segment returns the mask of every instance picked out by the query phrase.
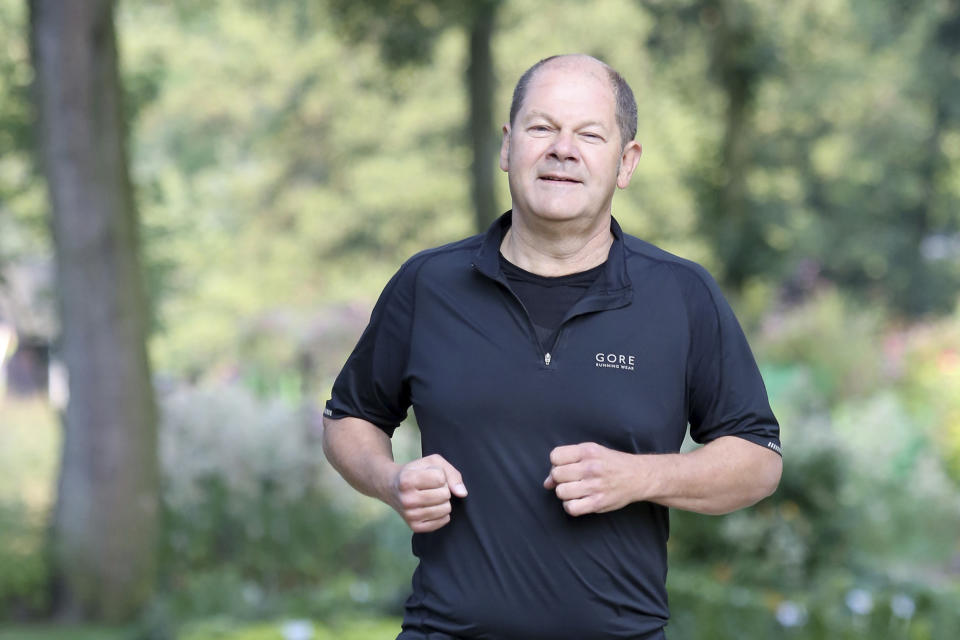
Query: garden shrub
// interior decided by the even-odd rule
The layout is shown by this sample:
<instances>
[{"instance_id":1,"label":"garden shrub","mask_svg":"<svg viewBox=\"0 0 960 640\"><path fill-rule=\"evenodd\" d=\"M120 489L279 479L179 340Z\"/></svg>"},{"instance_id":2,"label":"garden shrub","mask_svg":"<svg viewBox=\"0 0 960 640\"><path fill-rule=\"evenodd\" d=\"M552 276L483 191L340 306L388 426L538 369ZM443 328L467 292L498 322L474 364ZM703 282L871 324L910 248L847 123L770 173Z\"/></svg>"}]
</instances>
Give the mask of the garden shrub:
<instances>
[{"instance_id":1,"label":"garden shrub","mask_svg":"<svg viewBox=\"0 0 960 640\"><path fill-rule=\"evenodd\" d=\"M277 400L261 400L238 385L176 390L163 397L160 442L165 520L163 538L163 579L179 610L195 614L230 613L252 618L284 610L292 603L307 613L325 611L352 595L361 604L393 603L399 586L387 555L398 549L395 543L385 544L391 530L382 510L369 510L369 498L358 497L326 466L315 415ZM386 566L387 584L378 583L378 574ZM403 553L409 556L409 537Z\"/></svg>"},{"instance_id":2,"label":"garden shrub","mask_svg":"<svg viewBox=\"0 0 960 640\"><path fill-rule=\"evenodd\" d=\"M935 322L931 321L902 330L892 337L901 358L901 366L905 383L905 397L913 412L926 416L933 425L933 439L946 463L948 472L960 488L960 314Z\"/></svg>"}]
</instances>

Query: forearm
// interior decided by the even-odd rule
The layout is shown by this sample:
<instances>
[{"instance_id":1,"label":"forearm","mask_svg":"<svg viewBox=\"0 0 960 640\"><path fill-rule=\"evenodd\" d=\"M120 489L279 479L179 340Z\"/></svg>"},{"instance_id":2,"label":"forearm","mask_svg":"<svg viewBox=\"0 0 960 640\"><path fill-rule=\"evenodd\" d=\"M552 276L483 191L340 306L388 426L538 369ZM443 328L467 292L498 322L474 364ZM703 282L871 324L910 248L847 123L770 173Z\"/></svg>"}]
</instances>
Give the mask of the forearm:
<instances>
[{"instance_id":1,"label":"forearm","mask_svg":"<svg viewBox=\"0 0 960 640\"><path fill-rule=\"evenodd\" d=\"M390 438L374 424L358 418L350 417L334 420L324 417L323 447L327 459L346 481L359 492L378 499L396 508L394 501L395 492L391 490L391 484L401 466L394 461Z\"/></svg>"},{"instance_id":2,"label":"forearm","mask_svg":"<svg viewBox=\"0 0 960 640\"><path fill-rule=\"evenodd\" d=\"M776 453L736 436L725 436L689 453L636 456L635 461L636 470L635 479L636 499L654 502L669 507L706 514L724 514L749 506L773 493L779 482L782 469L782 458Z\"/></svg>"},{"instance_id":3,"label":"forearm","mask_svg":"<svg viewBox=\"0 0 960 640\"><path fill-rule=\"evenodd\" d=\"M467 492L460 472L439 454L433 454L401 465L394 461L390 438L374 424L361 419L350 417L337 420L325 419L323 441L325 454L336 470L356 489L362 493L379 499L396 510L415 533L425 533L439 529L450 521L452 509L451 497L466 498Z\"/></svg>"}]
</instances>

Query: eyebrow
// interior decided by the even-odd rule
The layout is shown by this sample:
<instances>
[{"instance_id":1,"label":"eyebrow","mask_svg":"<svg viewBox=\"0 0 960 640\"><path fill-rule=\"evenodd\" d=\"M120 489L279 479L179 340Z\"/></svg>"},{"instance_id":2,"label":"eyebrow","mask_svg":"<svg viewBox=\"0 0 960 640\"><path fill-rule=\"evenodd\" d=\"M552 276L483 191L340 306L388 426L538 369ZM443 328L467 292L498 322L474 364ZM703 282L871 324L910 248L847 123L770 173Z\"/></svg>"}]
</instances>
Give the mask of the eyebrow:
<instances>
[{"instance_id":1,"label":"eyebrow","mask_svg":"<svg viewBox=\"0 0 960 640\"><path fill-rule=\"evenodd\" d=\"M523 120L525 124L528 123L532 120L538 118L542 118L554 124L556 121L552 116L545 112L537 110L530 110ZM574 129L580 129L591 126L596 126L606 131L607 129L605 125L601 122L596 120L588 120L577 125Z\"/></svg>"}]
</instances>

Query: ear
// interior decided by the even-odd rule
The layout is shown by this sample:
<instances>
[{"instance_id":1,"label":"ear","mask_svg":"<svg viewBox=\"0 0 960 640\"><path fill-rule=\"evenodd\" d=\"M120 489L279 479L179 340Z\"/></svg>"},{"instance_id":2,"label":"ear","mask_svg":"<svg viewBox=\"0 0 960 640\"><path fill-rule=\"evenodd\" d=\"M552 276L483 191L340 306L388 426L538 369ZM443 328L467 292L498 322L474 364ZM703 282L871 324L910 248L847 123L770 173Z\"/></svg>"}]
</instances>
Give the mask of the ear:
<instances>
[{"instance_id":1,"label":"ear","mask_svg":"<svg viewBox=\"0 0 960 640\"><path fill-rule=\"evenodd\" d=\"M510 124L505 124L502 128L502 133L503 135L499 159L499 168L505 172L509 170L509 157L510 135Z\"/></svg>"},{"instance_id":2,"label":"ear","mask_svg":"<svg viewBox=\"0 0 960 640\"><path fill-rule=\"evenodd\" d=\"M617 186L621 189L625 189L629 184L640 159L642 154L642 147L640 143L632 139L625 147L622 153L620 165L617 180Z\"/></svg>"}]
</instances>

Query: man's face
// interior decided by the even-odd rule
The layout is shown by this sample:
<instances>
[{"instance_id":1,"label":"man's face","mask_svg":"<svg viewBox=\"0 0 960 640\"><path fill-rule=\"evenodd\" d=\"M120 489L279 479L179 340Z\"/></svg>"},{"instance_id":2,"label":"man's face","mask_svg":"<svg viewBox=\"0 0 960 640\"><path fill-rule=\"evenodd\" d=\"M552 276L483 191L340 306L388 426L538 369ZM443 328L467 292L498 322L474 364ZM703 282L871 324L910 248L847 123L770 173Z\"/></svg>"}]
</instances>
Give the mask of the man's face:
<instances>
[{"instance_id":1,"label":"man's face","mask_svg":"<svg viewBox=\"0 0 960 640\"><path fill-rule=\"evenodd\" d=\"M592 220L609 212L615 187L626 188L641 154L640 145L633 140L623 147L616 121L614 94L605 69L595 62L587 60L564 60L545 65L535 73L514 122L503 127L504 137L500 155L500 168L508 172L513 208L516 214L547 220L561 221L577 219Z\"/></svg>"}]
</instances>

